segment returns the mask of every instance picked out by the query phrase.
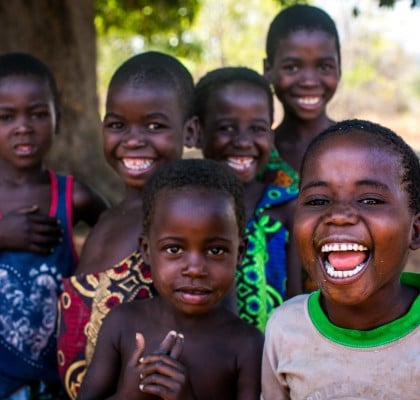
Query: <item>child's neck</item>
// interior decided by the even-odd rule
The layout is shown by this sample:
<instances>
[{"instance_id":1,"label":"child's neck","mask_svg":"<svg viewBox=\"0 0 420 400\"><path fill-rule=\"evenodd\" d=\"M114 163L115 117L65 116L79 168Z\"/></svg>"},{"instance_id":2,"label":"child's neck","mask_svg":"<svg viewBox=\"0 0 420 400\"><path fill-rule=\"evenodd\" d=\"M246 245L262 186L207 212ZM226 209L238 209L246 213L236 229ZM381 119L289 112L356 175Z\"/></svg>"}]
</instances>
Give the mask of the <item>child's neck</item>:
<instances>
[{"instance_id":1,"label":"child's neck","mask_svg":"<svg viewBox=\"0 0 420 400\"><path fill-rule=\"evenodd\" d=\"M166 300L159 296L158 296L153 299L157 308L157 314L162 326L167 325L167 330L178 330L182 333L206 332L207 330L215 327L215 324L222 323L228 316L230 319L230 312L226 310L223 306L218 305L208 312L201 314L197 314L191 315L183 313L173 308Z\"/></svg>"},{"instance_id":2,"label":"child's neck","mask_svg":"<svg viewBox=\"0 0 420 400\"><path fill-rule=\"evenodd\" d=\"M249 182L243 184L245 194L244 198L246 213L246 220L249 221L253 215L255 211L257 205L265 189L265 185L259 182L256 179Z\"/></svg>"},{"instance_id":3,"label":"child's neck","mask_svg":"<svg viewBox=\"0 0 420 400\"><path fill-rule=\"evenodd\" d=\"M7 166L1 165L0 168L0 180L4 185L8 185L15 186L20 185L35 184L44 183L48 177L47 170L40 166L36 168L27 169L23 169L11 168Z\"/></svg>"},{"instance_id":4,"label":"child's neck","mask_svg":"<svg viewBox=\"0 0 420 400\"><path fill-rule=\"evenodd\" d=\"M338 305L332 302L328 302L322 295L321 299L321 303L325 313L333 324L346 329L363 330L370 330L382 326L395 320L401 317L407 313L417 296L417 291L413 288L401 285L396 285L393 291L388 291L382 290L369 298L361 304L348 306Z\"/></svg>"},{"instance_id":5,"label":"child's neck","mask_svg":"<svg viewBox=\"0 0 420 400\"><path fill-rule=\"evenodd\" d=\"M325 114L320 115L318 118L310 120L303 120L293 115L286 114L279 126L275 129L276 137L297 142L309 142L323 130L332 125L333 121Z\"/></svg>"}]
</instances>

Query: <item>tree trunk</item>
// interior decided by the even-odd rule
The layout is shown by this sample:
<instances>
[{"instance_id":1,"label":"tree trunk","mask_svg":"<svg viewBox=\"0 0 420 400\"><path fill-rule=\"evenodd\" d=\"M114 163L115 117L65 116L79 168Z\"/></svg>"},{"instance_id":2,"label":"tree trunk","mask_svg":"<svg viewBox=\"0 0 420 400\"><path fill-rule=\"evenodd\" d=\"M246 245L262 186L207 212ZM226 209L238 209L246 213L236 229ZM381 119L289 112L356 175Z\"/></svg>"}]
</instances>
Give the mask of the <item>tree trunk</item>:
<instances>
[{"instance_id":1,"label":"tree trunk","mask_svg":"<svg viewBox=\"0 0 420 400\"><path fill-rule=\"evenodd\" d=\"M32 53L50 67L56 79L59 92L61 108L61 117L59 133L48 156L47 163L55 171L73 174L76 178L92 186L113 203L121 196L122 186L116 175L107 165L103 156L100 119L98 111L98 102L96 84L96 37L94 23L94 0L10 0L0 2L0 52L20 51Z\"/></svg>"}]
</instances>

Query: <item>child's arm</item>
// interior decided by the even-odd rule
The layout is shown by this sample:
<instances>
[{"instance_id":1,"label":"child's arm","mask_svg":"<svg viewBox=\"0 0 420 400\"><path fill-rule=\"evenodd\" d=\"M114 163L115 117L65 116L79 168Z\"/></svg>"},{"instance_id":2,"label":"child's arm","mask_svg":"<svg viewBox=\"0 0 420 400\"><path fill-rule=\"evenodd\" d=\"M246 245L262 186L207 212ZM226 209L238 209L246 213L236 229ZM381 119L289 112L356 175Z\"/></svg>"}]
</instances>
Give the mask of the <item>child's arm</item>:
<instances>
[{"instance_id":1,"label":"child's arm","mask_svg":"<svg viewBox=\"0 0 420 400\"><path fill-rule=\"evenodd\" d=\"M243 341L238 341L238 365L237 394L236 400L257 400L260 398L261 388L261 361L264 341L264 337L260 331L255 330L255 335L246 343Z\"/></svg>"},{"instance_id":2,"label":"child's arm","mask_svg":"<svg viewBox=\"0 0 420 400\"><path fill-rule=\"evenodd\" d=\"M295 200L287 202L287 213L288 217L285 224L289 234L289 237L286 250L286 266L287 270L286 293L286 298L290 298L299 294L303 293L302 276L302 267L298 253L296 243L294 239L293 231L294 219L294 214L296 202Z\"/></svg>"},{"instance_id":3,"label":"child's arm","mask_svg":"<svg viewBox=\"0 0 420 400\"><path fill-rule=\"evenodd\" d=\"M0 217L0 251L10 250L27 251L43 254L49 254L62 237L63 233L59 221L55 218L39 212L39 207L35 205L30 207L14 210Z\"/></svg>"},{"instance_id":4,"label":"child's arm","mask_svg":"<svg viewBox=\"0 0 420 400\"><path fill-rule=\"evenodd\" d=\"M137 338L136 349L128 366L121 365L121 330L125 327L129 326L130 322L119 312L118 306L110 311L105 318L99 333L93 357L78 393L77 400L99 399L97 400L112 399L139 400L141 393L139 389L139 366L138 361L143 351L144 343L140 340L143 338ZM124 378L121 377L122 381L119 383L121 372L124 367L125 369Z\"/></svg>"},{"instance_id":5,"label":"child's arm","mask_svg":"<svg viewBox=\"0 0 420 400\"><path fill-rule=\"evenodd\" d=\"M73 202L73 222L74 226L78 221L83 221L90 226L95 225L101 213L109 207L109 205L104 198L101 197L98 193L88 186L80 182L74 181L72 198Z\"/></svg>"}]
</instances>

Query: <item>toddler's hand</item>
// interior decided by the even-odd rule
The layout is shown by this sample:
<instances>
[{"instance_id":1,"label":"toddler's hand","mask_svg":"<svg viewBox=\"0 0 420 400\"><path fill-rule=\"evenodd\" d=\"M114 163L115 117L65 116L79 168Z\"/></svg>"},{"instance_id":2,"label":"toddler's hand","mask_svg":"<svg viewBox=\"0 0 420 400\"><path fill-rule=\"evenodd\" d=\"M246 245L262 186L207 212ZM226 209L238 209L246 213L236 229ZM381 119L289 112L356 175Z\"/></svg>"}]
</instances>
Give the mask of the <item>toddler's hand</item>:
<instances>
[{"instance_id":1,"label":"toddler's hand","mask_svg":"<svg viewBox=\"0 0 420 400\"><path fill-rule=\"evenodd\" d=\"M183 349L184 339L183 335L174 331L170 331L161 343L158 349L150 355L142 357L139 361L141 365L140 372L140 390L145 393L151 394L159 397L164 400L193 400L194 398L186 369L179 359Z\"/></svg>"},{"instance_id":2,"label":"toddler's hand","mask_svg":"<svg viewBox=\"0 0 420 400\"><path fill-rule=\"evenodd\" d=\"M20 250L29 251L41 254L48 254L52 252L55 245L62 240L63 232L59 222L56 218L40 213L38 206L34 206L18 209L5 214L0 220L0 250Z\"/></svg>"}]
</instances>

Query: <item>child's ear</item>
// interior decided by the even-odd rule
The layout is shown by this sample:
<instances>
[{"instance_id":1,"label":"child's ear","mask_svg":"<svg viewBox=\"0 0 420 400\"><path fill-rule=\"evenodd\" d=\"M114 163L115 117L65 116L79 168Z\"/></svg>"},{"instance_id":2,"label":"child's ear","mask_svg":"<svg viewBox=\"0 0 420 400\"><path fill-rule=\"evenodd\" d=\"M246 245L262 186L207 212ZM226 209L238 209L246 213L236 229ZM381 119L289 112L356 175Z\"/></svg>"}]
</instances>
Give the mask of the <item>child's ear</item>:
<instances>
[{"instance_id":1,"label":"child's ear","mask_svg":"<svg viewBox=\"0 0 420 400\"><path fill-rule=\"evenodd\" d=\"M248 239L245 235L240 238L239 248L238 249L238 253L237 266L240 266L242 263L245 256L248 243Z\"/></svg>"},{"instance_id":2,"label":"child's ear","mask_svg":"<svg viewBox=\"0 0 420 400\"><path fill-rule=\"evenodd\" d=\"M417 213L414 217L412 231L412 235L411 239L410 248L412 250L418 250L420 247L420 213Z\"/></svg>"},{"instance_id":3,"label":"child's ear","mask_svg":"<svg viewBox=\"0 0 420 400\"><path fill-rule=\"evenodd\" d=\"M270 82L271 82L271 65L267 59L268 58L264 58L263 63L263 74L266 79Z\"/></svg>"},{"instance_id":4,"label":"child's ear","mask_svg":"<svg viewBox=\"0 0 420 400\"><path fill-rule=\"evenodd\" d=\"M60 130L61 120L61 113L58 109L56 112L56 120L55 129L54 133L57 134L58 134Z\"/></svg>"},{"instance_id":5,"label":"child's ear","mask_svg":"<svg viewBox=\"0 0 420 400\"><path fill-rule=\"evenodd\" d=\"M197 116L193 116L185 123L184 128L184 145L189 148L191 148L196 147L199 140L199 123L198 118Z\"/></svg>"},{"instance_id":6,"label":"child's ear","mask_svg":"<svg viewBox=\"0 0 420 400\"><path fill-rule=\"evenodd\" d=\"M140 252L141 252L143 259L146 264L150 265L150 262L149 245L147 236L143 235L141 235L138 240Z\"/></svg>"}]
</instances>

